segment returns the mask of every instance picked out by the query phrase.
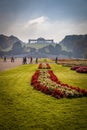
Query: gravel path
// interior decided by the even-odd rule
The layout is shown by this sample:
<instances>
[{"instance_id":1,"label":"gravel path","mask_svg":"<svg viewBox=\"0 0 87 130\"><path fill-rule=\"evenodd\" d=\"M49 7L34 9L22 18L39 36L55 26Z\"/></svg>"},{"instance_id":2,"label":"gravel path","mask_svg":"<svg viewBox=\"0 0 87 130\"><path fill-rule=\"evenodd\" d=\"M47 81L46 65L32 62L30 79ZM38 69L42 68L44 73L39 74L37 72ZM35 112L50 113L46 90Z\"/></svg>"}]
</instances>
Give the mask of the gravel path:
<instances>
[{"instance_id":1,"label":"gravel path","mask_svg":"<svg viewBox=\"0 0 87 130\"><path fill-rule=\"evenodd\" d=\"M10 59L6 59L8 60L5 62L2 60L0 60L0 71L8 70L9 69L14 68L18 66L22 65L22 59L20 58L15 59L15 62L12 63Z\"/></svg>"}]
</instances>

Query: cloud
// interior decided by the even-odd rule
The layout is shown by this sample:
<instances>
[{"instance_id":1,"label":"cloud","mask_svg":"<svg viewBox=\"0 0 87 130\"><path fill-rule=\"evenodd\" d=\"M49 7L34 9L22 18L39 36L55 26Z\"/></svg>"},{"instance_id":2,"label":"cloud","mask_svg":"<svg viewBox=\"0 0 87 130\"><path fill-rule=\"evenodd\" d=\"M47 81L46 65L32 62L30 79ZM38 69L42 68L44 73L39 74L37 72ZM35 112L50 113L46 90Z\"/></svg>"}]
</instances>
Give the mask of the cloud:
<instances>
[{"instance_id":1,"label":"cloud","mask_svg":"<svg viewBox=\"0 0 87 130\"><path fill-rule=\"evenodd\" d=\"M28 21L27 28L25 29L26 31L26 35L30 37L31 38L45 37L46 38L52 38L57 42L61 40L65 37L65 35L75 34L79 34L83 33L81 34L87 33L87 29L86 24L87 26L87 21L81 23L80 21L80 23L73 21L63 21L59 20L55 21L52 21L48 18L44 16L41 16L41 17Z\"/></svg>"},{"instance_id":2,"label":"cloud","mask_svg":"<svg viewBox=\"0 0 87 130\"><path fill-rule=\"evenodd\" d=\"M10 26L9 30L7 30L7 34L10 34L8 33L18 36L21 40L26 41L29 39L35 38L42 37L49 39L54 39L55 42L58 42L62 40L66 35L79 34L83 34L87 33L87 21L82 22L68 21L64 20L66 21L57 20L57 21L50 20L48 17L42 16L40 17L38 17L34 19L31 19L27 21L24 23L17 23L17 21L14 25Z\"/></svg>"},{"instance_id":3,"label":"cloud","mask_svg":"<svg viewBox=\"0 0 87 130\"><path fill-rule=\"evenodd\" d=\"M47 19L47 17L41 16L41 17L31 20L27 23L31 24L39 24L44 23Z\"/></svg>"}]
</instances>

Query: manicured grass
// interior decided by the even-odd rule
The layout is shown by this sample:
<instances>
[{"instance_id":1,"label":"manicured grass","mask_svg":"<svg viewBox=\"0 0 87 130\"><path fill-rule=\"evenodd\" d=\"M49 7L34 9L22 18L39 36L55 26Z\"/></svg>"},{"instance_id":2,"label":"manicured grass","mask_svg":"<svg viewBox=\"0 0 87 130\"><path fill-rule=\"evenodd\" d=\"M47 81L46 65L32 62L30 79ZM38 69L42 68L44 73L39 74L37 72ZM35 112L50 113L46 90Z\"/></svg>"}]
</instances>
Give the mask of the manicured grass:
<instances>
[{"instance_id":1,"label":"manicured grass","mask_svg":"<svg viewBox=\"0 0 87 130\"><path fill-rule=\"evenodd\" d=\"M51 45L54 46L57 44L52 44L48 43L50 44L44 43L45 44L40 43L36 43L34 44L27 44L28 47L32 47L38 49Z\"/></svg>"},{"instance_id":2,"label":"manicured grass","mask_svg":"<svg viewBox=\"0 0 87 130\"><path fill-rule=\"evenodd\" d=\"M32 86L30 85L32 76L39 66L34 64L28 64L30 65L25 65L0 73L0 130L46 130L77 130L75 129L82 130L86 130L87 128L87 97L69 99L63 98L65 99L57 99L48 95L46 95L38 91L34 90ZM87 82L86 84L87 74L81 74L74 72L76 71L71 71L69 67L63 67L60 65L55 64L51 64L52 69L54 72L62 82L67 83L71 85L78 86L82 88L87 88Z\"/></svg>"},{"instance_id":3,"label":"manicured grass","mask_svg":"<svg viewBox=\"0 0 87 130\"><path fill-rule=\"evenodd\" d=\"M66 83L72 86L74 86L82 88L86 88L87 90L87 80L86 82L87 78L87 74L83 73L77 73L76 71L70 70L70 67L64 67L60 65L54 64L55 65L51 65L52 69L57 77L60 78L58 79L64 83Z\"/></svg>"}]
</instances>

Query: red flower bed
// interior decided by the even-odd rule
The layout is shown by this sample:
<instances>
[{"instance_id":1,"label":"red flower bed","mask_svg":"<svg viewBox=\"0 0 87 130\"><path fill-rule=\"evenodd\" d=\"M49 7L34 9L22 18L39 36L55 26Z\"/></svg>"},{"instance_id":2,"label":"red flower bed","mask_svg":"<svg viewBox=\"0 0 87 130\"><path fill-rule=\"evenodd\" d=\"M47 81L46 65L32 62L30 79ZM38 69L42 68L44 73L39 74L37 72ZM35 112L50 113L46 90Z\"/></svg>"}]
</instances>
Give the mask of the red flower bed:
<instances>
[{"instance_id":1,"label":"red flower bed","mask_svg":"<svg viewBox=\"0 0 87 130\"><path fill-rule=\"evenodd\" d=\"M76 70L76 72L83 73L87 73L87 66L75 66L71 67L71 70Z\"/></svg>"},{"instance_id":2,"label":"red flower bed","mask_svg":"<svg viewBox=\"0 0 87 130\"><path fill-rule=\"evenodd\" d=\"M49 70L48 73L50 74L50 78L53 82L54 81L62 87L71 88L73 90L75 90L81 93L86 96L87 96L87 91L84 89L78 88L80 87L69 86L68 84L64 84L59 81L57 77L53 74L53 71Z\"/></svg>"},{"instance_id":3,"label":"red flower bed","mask_svg":"<svg viewBox=\"0 0 87 130\"><path fill-rule=\"evenodd\" d=\"M87 67L80 67L76 69L76 72L83 73L87 73Z\"/></svg>"},{"instance_id":4,"label":"red flower bed","mask_svg":"<svg viewBox=\"0 0 87 130\"><path fill-rule=\"evenodd\" d=\"M78 97L87 96L87 91L85 89L81 89L77 87L71 86L70 86L67 84L62 84L56 76L56 74L55 76L52 70L45 70L47 69L43 70L43 69L41 70L37 70L33 76L32 75L31 85L33 85L34 89L35 89L49 95L51 95L57 98L61 98L65 97L69 98L74 97Z\"/></svg>"},{"instance_id":5,"label":"red flower bed","mask_svg":"<svg viewBox=\"0 0 87 130\"><path fill-rule=\"evenodd\" d=\"M38 69L51 69L50 65L47 63L40 63Z\"/></svg>"},{"instance_id":6,"label":"red flower bed","mask_svg":"<svg viewBox=\"0 0 87 130\"><path fill-rule=\"evenodd\" d=\"M79 68L80 67L82 66L73 66L72 65L71 70L75 70Z\"/></svg>"}]
</instances>

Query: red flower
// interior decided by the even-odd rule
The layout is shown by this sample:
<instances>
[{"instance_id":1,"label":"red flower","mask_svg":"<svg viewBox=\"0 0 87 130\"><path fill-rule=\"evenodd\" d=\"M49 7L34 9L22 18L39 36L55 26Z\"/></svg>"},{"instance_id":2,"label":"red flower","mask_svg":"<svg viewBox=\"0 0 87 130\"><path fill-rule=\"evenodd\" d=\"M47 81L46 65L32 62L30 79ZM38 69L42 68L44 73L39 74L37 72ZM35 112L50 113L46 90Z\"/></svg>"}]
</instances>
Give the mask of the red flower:
<instances>
[{"instance_id":1,"label":"red flower","mask_svg":"<svg viewBox=\"0 0 87 130\"><path fill-rule=\"evenodd\" d=\"M44 70L45 77L47 72L48 73L49 73L50 76L47 77L48 79L49 77L52 82L52 87L48 86L49 87L43 85L45 84L42 83L42 79L40 83L39 76L44 73L39 72L42 70L37 70L32 77L31 81L31 85L33 85L34 89L35 89L49 95L51 95L59 99L59 98L63 98L65 97L69 98L74 97L87 96L87 91L84 89L78 88L80 87L69 86L68 84L64 84L59 81L59 80L53 72L54 71L50 70L46 71L46 74ZM54 81L57 85L56 86L59 88L56 88L55 89L55 84L53 88ZM46 69L50 68L49 64L46 64L47 68L46 66ZM43 68L43 65L41 64L40 63L39 68ZM72 91L73 90L75 91Z\"/></svg>"}]
</instances>

